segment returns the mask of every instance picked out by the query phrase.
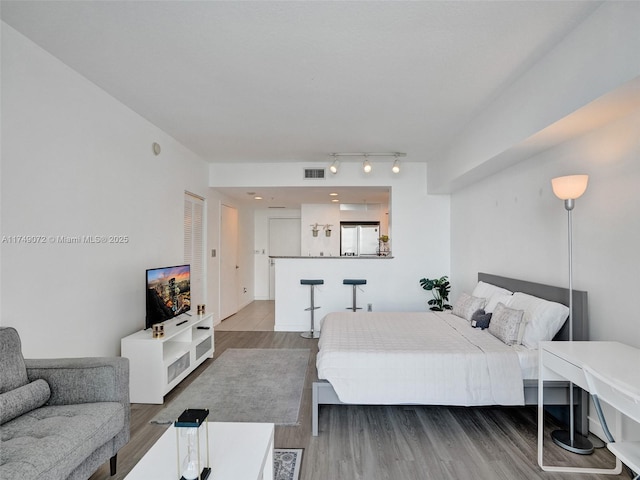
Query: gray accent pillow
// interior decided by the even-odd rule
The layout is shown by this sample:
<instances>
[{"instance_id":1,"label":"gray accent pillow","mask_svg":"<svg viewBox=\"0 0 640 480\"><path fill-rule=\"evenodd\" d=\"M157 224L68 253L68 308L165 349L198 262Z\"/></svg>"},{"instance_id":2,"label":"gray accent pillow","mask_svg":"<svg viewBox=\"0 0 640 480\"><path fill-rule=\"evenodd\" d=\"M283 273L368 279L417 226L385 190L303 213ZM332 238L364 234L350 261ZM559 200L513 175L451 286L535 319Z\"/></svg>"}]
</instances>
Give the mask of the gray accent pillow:
<instances>
[{"instance_id":1,"label":"gray accent pillow","mask_svg":"<svg viewBox=\"0 0 640 480\"><path fill-rule=\"evenodd\" d=\"M518 344L519 334L520 329L523 319L524 311L520 310L515 310L507 307L500 301L494 310L488 329L490 333L508 345L513 345Z\"/></svg>"},{"instance_id":2,"label":"gray accent pillow","mask_svg":"<svg viewBox=\"0 0 640 480\"><path fill-rule=\"evenodd\" d=\"M44 379L38 379L28 384L7 392L0 394L0 424L3 424L43 405L47 402L51 394L49 385Z\"/></svg>"},{"instance_id":3,"label":"gray accent pillow","mask_svg":"<svg viewBox=\"0 0 640 480\"><path fill-rule=\"evenodd\" d=\"M485 298L475 297L463 292L460 296L452 309L452 313L467 320L467 321L471 321L472 314L480 309L484 308L486 300Z\"/></svg>"},{"instance_id":4,"label":"gray accent pillow","mask_svg":"<svg viewBox=\"0 0 640 480\"><path fill-rule=\"evenodd\" d=\"M486 313L484 309L480 309L472 314L471 321L471 326L475 328L485 329L489 327L490 321L492 316L492 312Z\"/></svg>"}]
</instances>

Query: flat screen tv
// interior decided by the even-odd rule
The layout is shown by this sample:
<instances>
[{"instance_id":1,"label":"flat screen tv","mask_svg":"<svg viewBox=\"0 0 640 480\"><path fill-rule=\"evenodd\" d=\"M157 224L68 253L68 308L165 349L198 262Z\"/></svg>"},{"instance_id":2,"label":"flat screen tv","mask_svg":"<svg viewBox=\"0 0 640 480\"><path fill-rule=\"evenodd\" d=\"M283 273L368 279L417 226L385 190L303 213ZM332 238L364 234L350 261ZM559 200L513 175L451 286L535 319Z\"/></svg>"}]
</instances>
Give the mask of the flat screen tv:
<instances>
[{"instance_id":1,"label":"flat screen tv","mask_svg":"<svg viewBox=\"0 0 640 480\"><path fill-rule=\"evenodd\" d=\"M146 270L146 328L151 328L152 325L166 321L190 311L190 265L174 266L150 269Z\"/></svg>"}]
</instances>

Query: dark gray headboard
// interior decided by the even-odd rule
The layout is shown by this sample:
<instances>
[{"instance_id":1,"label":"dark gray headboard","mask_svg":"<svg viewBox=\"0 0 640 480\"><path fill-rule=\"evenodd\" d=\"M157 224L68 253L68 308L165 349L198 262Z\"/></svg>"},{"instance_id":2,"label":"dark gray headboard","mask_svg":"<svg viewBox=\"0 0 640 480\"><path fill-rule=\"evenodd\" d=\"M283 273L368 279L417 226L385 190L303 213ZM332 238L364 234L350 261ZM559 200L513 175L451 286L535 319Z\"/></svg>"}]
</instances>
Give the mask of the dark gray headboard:
<instances>
[{"instance_id":1,"label":"dark gray headboard","mask_svg":"<svg viewBox=\"0 0 640 480\"><path fill-rule=\"evenodd\" d=\"M478 280L498 286L509 290L513 292L521 292L555 302L561 303L568 306L569 302L569 290L565 288L546 285L484 273L478 273ZM588 311L587 292L581 291L573 290L573 339L577 341L589 339L588 332ZM569 340L569 331L568 324L566 321L563 327L554 338L554 340Z\"/></svg>"}]
</instances>

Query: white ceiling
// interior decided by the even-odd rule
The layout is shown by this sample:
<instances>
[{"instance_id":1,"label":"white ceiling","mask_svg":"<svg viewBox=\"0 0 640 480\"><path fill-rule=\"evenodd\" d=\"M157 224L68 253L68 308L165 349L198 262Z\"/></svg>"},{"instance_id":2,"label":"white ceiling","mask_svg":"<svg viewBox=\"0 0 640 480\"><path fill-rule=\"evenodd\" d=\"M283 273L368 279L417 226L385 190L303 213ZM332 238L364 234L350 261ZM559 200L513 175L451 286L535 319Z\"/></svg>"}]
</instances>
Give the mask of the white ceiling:
<instances>
[{"instance_id":1,"label":"white ceiling","mask_svg":"<svg viewBox=\"0 0 640 480\"><path fill-rule=\"evenodd\" d=\"M300 208L301 203L310 204L331 204L333 199L337 199L339 204L380 204L388 207L390 196L390 189L386 187L275 187L260 187L246 188L227 187L216 189L235 199L243 205L261 209L266 208ZM256 200L256 195L263 198Z\"/></svg>"},{"instance_id":2,"label":"white ceiling","mask_svg":"<svg viewBox=\"0 0 640 480\"><path fill-rule=\"evenodd\" d=\"M428 161L462 126L599 5L595 1L135 1L1 1L1 19L210 162L277 161L326 162L328 152L407 152L407 161Z\"/></svg>"}]
</instances>

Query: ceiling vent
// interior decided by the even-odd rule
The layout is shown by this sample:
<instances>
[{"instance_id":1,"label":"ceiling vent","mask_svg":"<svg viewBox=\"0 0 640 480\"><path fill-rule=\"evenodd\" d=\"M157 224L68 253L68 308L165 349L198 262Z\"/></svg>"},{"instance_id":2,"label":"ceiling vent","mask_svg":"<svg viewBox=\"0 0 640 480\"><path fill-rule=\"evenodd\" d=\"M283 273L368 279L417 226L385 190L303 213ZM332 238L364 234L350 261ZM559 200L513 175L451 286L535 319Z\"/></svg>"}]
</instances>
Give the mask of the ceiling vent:
<instances>
[{"instance_id":1,"label":"ceiling vent","mask_svg":"<svg viewBox=\"0 0 640 480\"><path fill-rule=\"evenodd\" d=\"M305 168L304 171L304 179L325 179L325 169L323 168Z\"/></svg>"}]
</instances>

